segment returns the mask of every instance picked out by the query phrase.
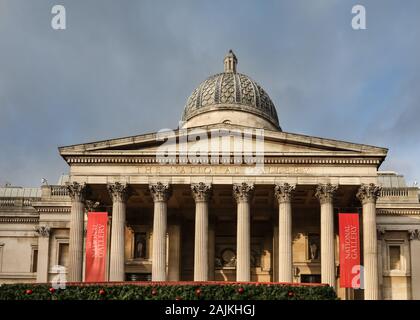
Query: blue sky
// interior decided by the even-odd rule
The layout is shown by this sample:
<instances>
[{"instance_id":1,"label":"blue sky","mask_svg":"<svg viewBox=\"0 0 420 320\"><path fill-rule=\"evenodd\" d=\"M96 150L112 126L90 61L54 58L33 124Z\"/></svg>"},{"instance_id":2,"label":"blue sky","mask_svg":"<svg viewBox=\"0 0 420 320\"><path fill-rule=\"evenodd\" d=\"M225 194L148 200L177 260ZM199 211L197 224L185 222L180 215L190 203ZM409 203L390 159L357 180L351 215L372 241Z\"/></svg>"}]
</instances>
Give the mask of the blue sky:
<instances>
[{"instance_id":1,"label":"blue sky","mask_svg":"<svg viewBox=\"0 0 420 320\"><path fill-rule=\"evenodd\" d=\"M0 185L10 181L13 185L38 186L44 176L53 184L69 169L58 153L57 147L67 145L138 134L177 126L187 98L196 86L208 76L223 71L223 56L232 48L239 59L238 71L247 74L261 84L269 94L276 106L281 126L285 131L387 147L389 154L381 169L397 171L405 175L409 183L420 179L420 41L420 0L352 1L348 0L228 1L144 1L78 0L44 1L0 0ZM67 29L59 32L51 28L51 7L56 4L64 5L67 12ZM351 27L352 5L363 4L367 12L367 30L354 31Z\"/></svg>"}]
</instances>

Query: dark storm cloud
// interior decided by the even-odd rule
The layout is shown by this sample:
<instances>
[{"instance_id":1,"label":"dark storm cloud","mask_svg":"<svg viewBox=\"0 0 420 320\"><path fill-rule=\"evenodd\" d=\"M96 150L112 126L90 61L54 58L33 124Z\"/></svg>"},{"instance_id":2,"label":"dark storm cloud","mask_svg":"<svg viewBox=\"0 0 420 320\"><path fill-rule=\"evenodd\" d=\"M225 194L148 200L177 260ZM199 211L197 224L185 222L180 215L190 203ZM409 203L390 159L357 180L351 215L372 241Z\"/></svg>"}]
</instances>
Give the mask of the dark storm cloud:
<instances>
[{"instance_id":1,"label":"dark storm cloud","mask_svg":"<svg viewBox=\"0 0 420 320\"><path fill-rule=\"evenodd\" d=\"M222 58L229 48L234 49L239 59L238 70L257 80L268 92L276 105L282 127L287 131L389 147L390 153L382 169L395 169L406 175L409 182L420 177L420 128L419 123L420 73L418 33L420 29L420 1L340 1L336 0L302 1L97 1L60 1L67 9L67 31L55 31L50 28L51 8L57 1L0 0L0 185L7 181L22 185L39 185L41 177L46 177L54 184L60 174L67 171L67 166L59 156L56 147L71 144L144 133L166 127L176 127L188 95L206 76L222 71ZM351 27L351 7L358 2L367 6L367 31L354 31Z\"/></svg>"}]
</instances>

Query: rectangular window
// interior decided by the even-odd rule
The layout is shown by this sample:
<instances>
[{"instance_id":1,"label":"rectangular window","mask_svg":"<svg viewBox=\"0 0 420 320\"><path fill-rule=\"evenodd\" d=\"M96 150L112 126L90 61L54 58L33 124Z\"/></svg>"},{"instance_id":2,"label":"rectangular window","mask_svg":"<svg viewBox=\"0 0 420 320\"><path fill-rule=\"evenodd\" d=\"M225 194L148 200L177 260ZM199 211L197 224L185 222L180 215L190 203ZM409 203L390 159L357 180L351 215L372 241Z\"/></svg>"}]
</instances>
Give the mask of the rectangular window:
<instances>
[{"instance_id":1,"label":"rectangular window","mask_svg":"<svg viewBox=\"0 0 420 320\"><path fill-rule=\"evenodd\" d=\"M59 265L67 267L68 266L69 250L69 244L67 243L59 243L59 252L58 263Z\"/></svg>"},{"instance_id":2,"label":"rectangular window","mask_svg":"<svg viewBox=\"0 0 420 320\"><path fill-rule=\"evenodd\" d=\"M2 271L3 255L3 251L4 243L0 243L0 272Z\"/></svg>"},{"instance_id":3,"label":"rectangular window","mask_svg":"<svg viewBox=\"0 0 420 320\"><path fill-rule=\"evenodd\" d=\"M390 245L389 248L389 264L390 270L401 270L401 246L399 245Z\"/></svg>"},{"instance_id":4,"label":"rectangular window","mask_svg":"<svg viewBox=\"0 0 420 320\"><path fill-rule=\"evenodd\" d=\"M301 283L321 283L321 275L317 274L303 274L299 277L301 277Z\"/></svg>"},{"instance_id":5,"label":"rectangular window","mask_svg":"<svg viewBox=\"0 0 420 320\"><path fill-rule=\"evenodd\" d=\"M35 273L37 272L38 256L38 249L34 248L36 249L33 249L32 254L31 271L31 272Z\"/></svg>"}]
</instances>

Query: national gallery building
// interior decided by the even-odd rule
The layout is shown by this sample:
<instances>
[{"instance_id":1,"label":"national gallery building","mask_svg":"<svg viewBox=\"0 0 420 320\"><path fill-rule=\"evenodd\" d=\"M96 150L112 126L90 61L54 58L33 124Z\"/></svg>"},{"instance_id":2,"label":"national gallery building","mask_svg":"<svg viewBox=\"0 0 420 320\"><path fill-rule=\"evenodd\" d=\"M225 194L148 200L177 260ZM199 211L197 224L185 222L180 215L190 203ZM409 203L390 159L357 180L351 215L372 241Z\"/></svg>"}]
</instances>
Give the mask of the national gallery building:
<instances>
[{"instance_id":1,"label":"national gallery building","mask_svg":"<svg viewBox=\"0 0 420 320\"><path fill-rule=\"evenodd\" d=\"M97 212L107 213L105 281L234 281L324 283L332 285L341 299L420 299L420 215L419 188L407 186L403 176L393 172L378 170L388 154L385 148L297 134L282 131L274 104L262 87L249 77L237 71L237 57L230 51L224 59L224 71L209 77L196 88L188 99L178 129L61 147L59 153L69 167L69 174L61 177L56 186L45 182L40 188L25 188L8 185L0 188L0 283L33 282L50 282L64 266L67 281L85 281L88 213ZM340 287L340 244L338 216L343 213L357 213L360 226L360 263L363 267L362 277L363 289Z\"/></svg>"}]
</instances>

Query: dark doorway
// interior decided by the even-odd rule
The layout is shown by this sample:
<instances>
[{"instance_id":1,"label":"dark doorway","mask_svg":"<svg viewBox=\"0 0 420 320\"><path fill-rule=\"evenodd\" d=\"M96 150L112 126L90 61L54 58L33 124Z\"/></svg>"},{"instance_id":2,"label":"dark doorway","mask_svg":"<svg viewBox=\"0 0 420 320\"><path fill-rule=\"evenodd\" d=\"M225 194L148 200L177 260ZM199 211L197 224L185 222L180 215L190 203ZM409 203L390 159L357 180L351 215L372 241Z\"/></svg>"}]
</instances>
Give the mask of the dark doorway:
<instances>
[{"instance_id":1,"label":"dark doorway","mask_svg":"<svg viewBox=\"0 0 420 320\"><path fill-rule=\"evenodd\" d=\"M151 274L149 273L127 273L126 276L126 281L151 281Z\"/></svg>"},{"instance_id":2,"label":"dark doorway","mask_svg":"<svg viewBox=\"0 0 420 320\"><path fill-rule=\"evenodd\" d=\"M301 283L321 283L321 275L317 274L302 274L301 277Z\"/></svg>"}]
</instances>

